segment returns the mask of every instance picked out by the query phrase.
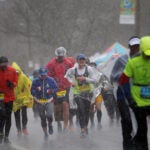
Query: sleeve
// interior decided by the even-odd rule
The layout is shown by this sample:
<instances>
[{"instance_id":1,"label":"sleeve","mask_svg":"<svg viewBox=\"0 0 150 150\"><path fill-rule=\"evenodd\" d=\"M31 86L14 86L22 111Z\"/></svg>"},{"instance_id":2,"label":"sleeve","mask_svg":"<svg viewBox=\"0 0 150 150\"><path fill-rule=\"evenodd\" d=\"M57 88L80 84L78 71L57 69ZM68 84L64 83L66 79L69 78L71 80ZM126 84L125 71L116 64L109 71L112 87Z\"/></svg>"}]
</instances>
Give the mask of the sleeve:
<instances>
[{"instance_id":1,"label":"sleeve","mask_svg":"<svg viewBox=\"0 0 150 150\"><path fill-rule=\"evenodd\" d=\"M120 78L120 76L121 76L126 64L128 60L128 55L124 55L120 57L116 60L116 61L112 70L110 77L110 81L113 82L118 82Z\"/></svg>"},{"instance_id":2,"label":"sleeve","mask_svg":"<svg viewBox=\"0 0 150 150\"><path fill-rule=\"evenodd\" d=\"M120 79L120 86L119 87L123 92L128 102L130 107L134 109L136 106L136 104L132 96L131 91L130 80L129 79L131 78L128 77L123 73ZM117 91L117 95L121 92Z\"/></svg>"},{"instance_id":3,"label":"sleeve","mask_svg":"<svg viewBox=\"0 0 150 150\"><path fill-rule=\"evenodd\" d=\"M33 82L31 88L31 93L33 97L36 97L36 80L33 80Z\"/></svg>"},{"instance_id":4,"label":"sleeve","mask_svg":"<svg viewBox=\"0 0 150 150\"><path fill-rule=\"evenodd\" d=\"M132 61L130 59L127 63L123 72L126 76L130 78L131 77L133 76Z\"/></svg>"},{"instance_id":5,"label":"sleeve","mask_svg":"<svg viewBox=\"0 0 150 150\"><path fill-rule=\"evenodd\" d=\"M105 77L104 73L102 73L100 78L99 83L103 83L105 81Z\"/></svg>"},{"instance_id":6,"label":"sleeve","mask_svg":"<svg viewBox=\"0 0 150 150\"><path fill-rule=\"evenodd\" d=\"M86 82L94 84L98 83L98 81L100 77L97 77L101 74L99 74L98 70L97 70L94 68L88 66L89 77L86 77Z\"/></svg>"},{"instance_id":7,"label":"sleeve","mask_svg":"<svg viewBox=\"0 0 150 150\"><path fill-rule=\"evenodd\" d=\"M121 76L120 81L119 79L120 87L123 91L126 98L128 102L130 107L134 109L136 106L136 104L132 96L131 91L130 79L133 75L132 65L132 61L130 60L129 59L128 63L127 63L123 73Z\"/></svg>"},{"instance_id":8,"label":"sleeve","mask_svg":"<svg viewBox=\"0 0 150 150\"><path fill-rule=\"evenodd\" d=\"M18 83L18 76L16 70L14 70L14 79L13 83L14 87L16 87Z\"/></svg>"},{"instance_id":9,"label":"sleeve","mask_svg":"<svg viewBox=\"0 0 150 150\"><path fill-rule=\"evenodd\" d=\"M119 83L122 85L129 82L129 80L133 75L132 63L131 59L129 60L128 61L122 74L119 80Z\"/></svg>"},{"instance_id":10,"label":"sleeve","mask_svg":"<svg viewBox=\"0 0 150 150\"><path fill-rule=\"evenodd\" d=\"M51 82L50 86L51 84L51 89L53 93L57 92L58 90L58 86L55 80L51 78L50 82Z\"/></svg>"},{"instance_id":11,"label":"sleeve","mask_svg":"<svg viewBox=\"0 0 150 150\"><path fill-rule=\"evenodd\" d=\"M75 79L74 73L74 69L76 68L71 68L69 69L68 69L64 77L71 83L73 83Z\"/></svg>"},{"instance_id":12,"label":"sleeve","mask_svg":"<svg viewBox=\"0 0 150 150\"><path fill-rule=\"evenodd\" d=\"M75 65L74 64L75 61L73 57L65 57L64 61L70 69L71 68Z\"/></svg>"},{"instance_id":13,"label":"sleeve","mask_svg":"<svg viewBox=\"0 0 150 150\"><path fill-rule=\"evenodd\" d=\"M74 63L71 63L70 67L71 69L74 65Z\"/></svg>"},{"instance_id":14,"label":"sleeve","mask_svg":"<svg viewBox=\"0 0 150 150\"><path fill-rule=\"evenodd\" d=\"M54 64L50 61L46 66L46 67L48 71L48 76L53 77L55 76L53 65Z\"/></svg>"},{"instance_id":15,"label":"sleeve","mask_svg":"<svg viewBox=\"0 0 150 150\"><path fill-rule=\"evenodd\" d=\"M25 83L25 89L26 93L28 93L29 95L31 87L32 83L32 82L25 74L25 81L26 85Z\"/></svg>"},{"instance_id":16,"label":"sleeve","mask_svg":"<svg viewBox=\"0 0 150 150\"><path fill-rule=\"evenodd\" d=\"M121 85L125 84L129 82L130 78L123 73L122 74L119 81L120 85Z\"/></svg>"},{"instance_id":17,"label":"sleeve","mask_svg":"<svg viewBox=\"0 0 150 150\"><path fill-rule=\"evenodd\" d=\"M111 82L116 82L117 80L118 78L119 80L119 75L120 75L118 71L117 71L119 67L119 58L115 63L112 70L110 77Z\"/></svg>"}]
</instances>

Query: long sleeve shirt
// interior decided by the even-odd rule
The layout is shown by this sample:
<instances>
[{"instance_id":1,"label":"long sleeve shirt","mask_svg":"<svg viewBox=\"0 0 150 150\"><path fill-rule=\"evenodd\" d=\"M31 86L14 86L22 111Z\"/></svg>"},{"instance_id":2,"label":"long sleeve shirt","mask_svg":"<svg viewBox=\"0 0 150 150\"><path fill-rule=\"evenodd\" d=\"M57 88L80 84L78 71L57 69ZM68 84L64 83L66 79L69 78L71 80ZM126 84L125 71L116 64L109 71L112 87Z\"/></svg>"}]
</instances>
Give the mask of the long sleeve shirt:
<instances>
[{"instance_id":1,"label":"long sleeve shirt","mask_svg":"<svg viewBox=\"0 0 150 150\"><path fill-rule=\"evenodd\" d=\"M4 102L14 101L15 100L15 96L14 89L18 82L18 77L17 73L15 69L9 66L8 67L7 65L6 70L2 71L4 70L0 70L0 93L3 94L3 98ZM13 85L13 87L9 87L7 84L7 81L10 81Z\"/></svg>"},{"instance_id":2,"label":"long sleeve shirt","mask_svg":"<svg viewBox=\"0 0 150 150\"><path fill-rule=\"evenodd\" d=\"M64 78L64 74L65 75L67 70L72 67L73 67L73 64L69 59L65 58L64 59L62 62L58 62L57 59L58 58L55 58L51 60L46 66L46 67L48 70L48 76L52 77L53 78L54 78L57 83L59 90L59 91L64 90L70 87L70 84L66 78Z\"/></svg>"},{"instance_id":3,"label":"long sleeve shirt","mask_svg":"<svg viewBox=\"0 0 150 150\"><path fill-rule=\"evenodd\" d=\"M31 89L31 94L38 99L48 99L52 97L53 97L53 95L56 91L57 93L58 88L57 84L53 78L49 77L47 77L43 80L39 77L34 80L33 81Z\"/></svg>"},{"instance_id":4,"label":"long sleeve shirt","mask_svg":"<svg viewBox=\"0 0 150 150\"><path fill-rule=\"evenodd\" d=\"M65 75L65 79L66 77L70 83L71 83L75 82L76 78L75 80L75 69L77 69L78 75L83 75L85 73L86 67L85 67L81 69L77 66L75 66L69 69L68 70ZM85 81L88 83L96 84L98 82L99 78L97 78L99 74L97 70L92 67L88 66L87 67L87 68L89 76L87 77L86 77Z\"/></svg>"}]
</instances>

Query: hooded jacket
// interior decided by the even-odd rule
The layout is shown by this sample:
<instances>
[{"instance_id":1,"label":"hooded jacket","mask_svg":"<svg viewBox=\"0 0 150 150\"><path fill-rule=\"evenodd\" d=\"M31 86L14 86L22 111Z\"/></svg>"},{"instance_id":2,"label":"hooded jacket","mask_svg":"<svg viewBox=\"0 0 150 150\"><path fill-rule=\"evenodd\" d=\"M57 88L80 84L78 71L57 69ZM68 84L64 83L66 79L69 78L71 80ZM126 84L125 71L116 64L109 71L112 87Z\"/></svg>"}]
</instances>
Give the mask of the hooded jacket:
<instances>
[{"instance_id":1,"label":"hooded jacket","mask_svg":"<svg viewBox=\"0 0 150 150\"><path fill-rule=\"evenodd\" d=\"M74 63L74 62L67 58L64 58L63 62L59 63L57 60L57 58L55 58L51 60L46 66L46 67L48 70L48 74L49 76L54 78L57 83L58 87L59 87L59 91L64 90L67 88L70 88L70 84L66 78L64 78L64 76L69 68L73 67Z\"/></svg>"},{"instance_id":2,"label":"hooded jacket","mask_svg":"<svg viewBox=\"0 0 150 150\"><path fill-rule=\"evenodd\" d=\"M4 70L0 70L0 91L2 98L4 101L4 103L11 102L9 101L14 101L15 99L14 88L17 84L18 80L18 77L15 69L9 66L8 67L7 65L6 70L2 71ZM8 88L7 81L10 81L13 85L14 86L10 88L9 86Z\"/></svg>"},{"instance_id":3,"label":"hooded jacket","mask_svg":"<svg viewBox=\"0 0 150 150\"><path fill-rule=\"evenodd\" d=\"M32 95L38 99L48 99L53 98L54 94L56 93L58 89L57 84L53 78L47 76L43 81L41 78L42 77L37 77L37 78L33 80L33 85L32 83L31 91ZM40 91L39 89L40 87Z\"/></svg>"},{"instance_id":4,"label":"hooded jacket","mask_svg":"<svg viewBox=\"0 0 150 150\"><path fill-rule=\"evenodd\" d=\"M30 92L31 87L32 83L30 79L23 73L21 69L18 65L17 63L13 62L12 67L16 69L18 73L18 84L15 88L15 97L16 99L13 104L13 111L15 112L21 108L21 107L25 106L29 107L29 108L33 106L33 98Z\"/></svg>"}]
</instances>

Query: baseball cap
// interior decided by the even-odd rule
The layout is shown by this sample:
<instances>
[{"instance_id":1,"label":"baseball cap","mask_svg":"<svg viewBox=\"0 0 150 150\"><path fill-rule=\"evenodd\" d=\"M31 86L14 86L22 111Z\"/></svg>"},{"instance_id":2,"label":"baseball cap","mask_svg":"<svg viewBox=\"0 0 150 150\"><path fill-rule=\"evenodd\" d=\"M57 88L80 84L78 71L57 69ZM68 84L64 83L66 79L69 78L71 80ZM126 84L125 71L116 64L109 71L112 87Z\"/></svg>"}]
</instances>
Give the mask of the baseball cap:
<instances>
[{"instance_id":1,"label":"baseball cap","mask_svg":"<svg viewBox=\"0 0 150 150\"><path fill-rule=\"evenodd\" d=\"M8 63L8 58L4 56L1 56L0 59L0 63Z\"/></svg>"},{"instance_id":2,"label":"baseball cap","mask_svg":"<svg viewBox=\"0 0 150 150\"><path fill-rule=\"evenodd\" d=\"M144 52L145 55L150 56L150 36L145 36L141 38L140 45L140 50Z\"/></svg>"},{"instance_id":3,"label":"baseball cap","mask_svg":"<svg viewBox=\"0 0 150 150\"><path fill-rule=\"evenodd\" d=\"M58 47L55 51L55 55L58 56L65 56L66 54L66 49L63 47Z\"/></svg>"},{"instance_id":4,"label":"baseball cap","mask_svg":"<svg viewBox=\"0 0 150 150\"><path fill-rule=\"evenodd\" d=\"M48 72L46 68L47 67L41 67L39 70L39 75L47 75L47 71Z\"/></svg>"},{"instance_id":5,"label":"baseball cap","mask_svg":"<svg viewBox=\"0 0 150 150\"><path fill-rule=\"evenodd\" d=\"M0 59L0 66L2 67L6 67L8 64L8 58L4 56L1 56Z\"/></svg>"},{"instance_id":6,"label":"baseball cap","mask_svg":"<svg viewBox=\"0 0 150 150\"><path fill-rule=\"evenodd\" d=\"M78 60L82 59L86 59L87 57L83 54L78 54L76 58Z\"/></svg>"},{"instance_id":7,"label":"baseball cap","mask_svg":"<svg viewBox=\"0 0 150 150\"><path fill-rule=\"evenodd\" d=\"M134 38L130 38L129 43L127 43L131 46L138 45L140 45L140 38L136 37L132 37Z\"/></svg>"}]
</instances>

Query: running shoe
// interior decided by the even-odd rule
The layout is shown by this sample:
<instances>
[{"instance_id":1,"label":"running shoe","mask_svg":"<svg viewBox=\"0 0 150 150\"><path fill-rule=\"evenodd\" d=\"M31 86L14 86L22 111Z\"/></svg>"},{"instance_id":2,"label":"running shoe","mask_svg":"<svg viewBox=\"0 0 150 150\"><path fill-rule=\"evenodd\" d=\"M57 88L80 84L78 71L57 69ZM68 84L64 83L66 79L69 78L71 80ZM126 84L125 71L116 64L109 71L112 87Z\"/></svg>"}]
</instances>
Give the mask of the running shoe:
<instances>
[{"instance_id":1,"label":"running shoe","mask_svg":"<svg viewBox=\"0 0 150 150\"><path fill-rule=\"evenodd\" d=\"M52 135L53 133L53 126L51 124L49 127L49 134Z\"/></svg>"},{"instance_id":2,"label":"running shoe","mask_svg":"<svg viewBox=\"0 0 150 150\"><path fill-rule=\"evenodd\" d=\"M85 138L87 134L86 133L85 131L81 131L80 138Z\"/></svg>"},{"instance_id":3,"label":"running shoe","mask_svg":"<svg viewBox=\"0 0 150 150\"><path fill-rule=\"evenodd\" d=\"M4 143L7 144L11 144L11 143L8 138L9 137L4 137Z\"/></svg>"},{"instance_id":4,"label":"running shoe","mask_svg":"<svg viewBox=\"0 0 150 150\"><path fill-rule=\"evenodd\" d=\"M46 132L44 135L44 140L47 141L48 139L48 134Z\"/></svg>"},{"instance_id":5,"label":"running shoe","mask_svg":"<svg viewBox=\"0 0 150 150\"><path fill-rule=\"evenodd\" d=\"M62 127L61 123L58 123L57 125L58 133L61 133L62 131Z\"/></svg>"},{"instance_id":6,"label":"running shoe","mask_svg":"<svg viewBox=\"0 0 150 150\"><path fill-rule=\"evenodd\" d=\"M22 131L20 130L18 130L17 136L21 136L22 135Z\"/></svg>"},{"instance_id":7,"label":"running shoe","mask_svg":"<svg viewBox=\"0 0 150 150\"><path fill-rule=\"evenodd\" d=\"M24 133L24 135L28 135L28 132L26 128L25 129L24 128L22 132Z\"/></svg>"},{"instance_id":8,"label":"running shoe","mask_svg":"<svg viewBox=\"0 0 150 150\"><path fill-rule=\"evenodd\" d=\"M0 144L2 144L3 140L3 134L0 134Z\"/></svg>"}]
</instances>

